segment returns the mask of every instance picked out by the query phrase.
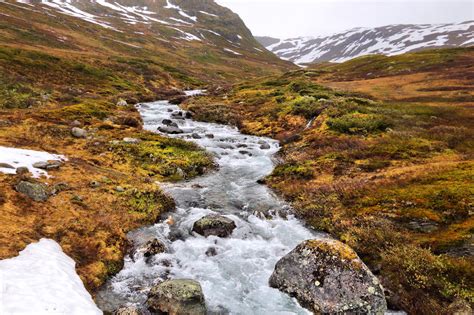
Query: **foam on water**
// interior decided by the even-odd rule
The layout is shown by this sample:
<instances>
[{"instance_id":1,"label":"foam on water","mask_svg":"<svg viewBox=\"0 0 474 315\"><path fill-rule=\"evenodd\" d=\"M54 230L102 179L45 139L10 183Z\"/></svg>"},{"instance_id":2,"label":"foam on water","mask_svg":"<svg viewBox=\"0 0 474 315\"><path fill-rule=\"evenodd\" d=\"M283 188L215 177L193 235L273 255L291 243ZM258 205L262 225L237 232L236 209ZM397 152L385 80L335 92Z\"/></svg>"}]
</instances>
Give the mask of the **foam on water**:
<instances>
[{"instance_id":1,"label":"foam on water","mask_svg":"<svg viewBox=\"0 0 474 315\"><path fill-rule=\"evenodd\" d=\"M131 232L128 236L138 248L152 238L157 238L164 242L169 249L167 253L157 255L146 261L141 249L126 258L124 269L108 283L98 295L99 306L104 310L111 311L125 304L143 304L152 285L166 278L188 278L198 280L202 285L209 311L218 314L302 314L308 313L296 300L277 290L269 287L268 280L277 261L303 240L322 237L303 226L301 222L292 216L288 205L276 197L266 186L258 184L257 180L269 174L274 168L272 157L279 149L278 143L272 139L243 135L237 129L223 125L172 118L172 114L180 111L179 107L163 101L138 105L147 130L156 131L162 124L163 119L173 119L185 133L173 136L196 142L215 155L219 169L211 174L188 181L161 186L177 201L177 211L171 214L176 224L160 223ZM235 221L237 227L229 238L203 237L191 231L195 221L210 213L225 215ZM216 256L209 255L209 248L215 249ZM192 133L197 133L202 139L193 139ZM260 148L265 143L269 143L270 149ZM212 134L213 138L205 136Z\"/></svg>"}]
</instances>

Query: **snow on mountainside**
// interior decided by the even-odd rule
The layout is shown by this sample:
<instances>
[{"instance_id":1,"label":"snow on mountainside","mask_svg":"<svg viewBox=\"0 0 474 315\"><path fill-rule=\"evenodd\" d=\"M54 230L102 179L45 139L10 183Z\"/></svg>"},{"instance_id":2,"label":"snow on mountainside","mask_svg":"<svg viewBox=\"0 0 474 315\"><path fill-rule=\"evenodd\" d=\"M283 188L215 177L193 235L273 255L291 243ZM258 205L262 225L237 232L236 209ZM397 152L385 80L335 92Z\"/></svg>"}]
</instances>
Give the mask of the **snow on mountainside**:
<instances>
[{"instance_id":1,"label":"snow on mountainside","mask_svg":"<svg viewBox=\"0 0 474 315\"><path fill-rule=\"evenodd\" d=\"M137 36L146 36L146 31L152 31L158 24L162 29L160 33L163 40L207 41L212 42L218 37L225 40L229 46L237 48L247 47L256 50L261 48L239 17L229 10L216 4L213 0L107 0L19 0L17 1L0 1L32 12L44 11L51 17L58 17L62 14L78 18L84 21L95 24L114 31L127 33L133 30Z\"/></svg>"},{"instance_id":2,"label":"snow on mountainside","mask_svg":"<svg viewBox=\"0 0 474 315\"><path fill-rule=\"evenodd\" d=\"M348 31L325 37L304 37L280 40L269 37L256 37L269 50L273 52L283 59L292 61L297 64L304 64L327 61L336 62L343 62L361 56L371 54L395 55L418 50L437 47L457 47L474 45L474 21L452 24L420 25L391 25L374 28L355 28Z\"/></svg>"},{"instance_id":3,"label":"snow on mountainside","mask_svg":"<svg viewBox=\"0 0 474 315\"><path fill-rule=\"evenodd\" d=\"M218 80L225 81L241 78L243 74L253 76L262 75L293 67L290 63L282 60L264 48L253 36L240 17L229 9L219 5L213 0L15 0L0 1L0 44L15 48L39 50L57 57L82 58L86 54L115 62L120 58L143 58L147 64L162 70L158 80L151 80L155 83L171 82L164 73L181 82L196 82L196 78L206 82Z\"/></svg>"}]
</instances>

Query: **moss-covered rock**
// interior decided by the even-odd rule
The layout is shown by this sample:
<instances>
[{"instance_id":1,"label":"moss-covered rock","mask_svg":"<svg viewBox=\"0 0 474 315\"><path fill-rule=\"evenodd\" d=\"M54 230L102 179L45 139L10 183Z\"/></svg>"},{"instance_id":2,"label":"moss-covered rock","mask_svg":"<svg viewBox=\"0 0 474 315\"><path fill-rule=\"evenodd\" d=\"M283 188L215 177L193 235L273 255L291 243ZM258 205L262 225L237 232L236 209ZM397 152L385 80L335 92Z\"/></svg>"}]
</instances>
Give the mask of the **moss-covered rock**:
<instances>
[{"instance_id":1,"label":"moss-covered rock","mask_svg":"<svg viewBox=\"0 0 474 315\"><path fill-rule=\"evenodd\" d=\"M170 280L163 282L152 288L148 296L147 304L150 311L154 314L159 314L163 313L173 315L202 315L206 314L206 310L205 301L201 286L197 281L185 279L180 279L176 280Z\"/></svg>"},{"instance_id":2,"label":"moss-covered rock","mask_svg":"<svg viewBox=\"0 0 474 315\"><path fill-rule=\"evenodd\" d=\"M341 313L348 314L384 314L387 308L383 288L378 280L350 247L338 241L324 239L322 240L310 240L303 242L276 264L275 270L270 279L270 285L295 297L303 306L316 313L331 314Z\"/></svg>"},{"instance_id":3,"label":"moss-covered rock","mask_svg":"<svg viewBox=\"0 0 474 315\"><path fill-rule=\"evenodd\" d=\"M193 226L193 231L197 233L206 237L213 235L221 237L228 237L233 231L236 227L234 221L226 217L217 215L207 215L195 222Z\"/></svg>"}]
</instances>

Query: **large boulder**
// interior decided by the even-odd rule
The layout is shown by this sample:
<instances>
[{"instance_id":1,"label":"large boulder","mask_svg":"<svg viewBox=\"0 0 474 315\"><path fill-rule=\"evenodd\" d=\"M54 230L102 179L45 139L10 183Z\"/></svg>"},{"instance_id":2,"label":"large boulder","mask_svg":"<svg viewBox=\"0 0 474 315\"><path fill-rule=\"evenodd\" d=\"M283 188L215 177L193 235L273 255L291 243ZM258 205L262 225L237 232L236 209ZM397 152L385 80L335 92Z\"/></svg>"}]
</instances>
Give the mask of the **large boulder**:
<instances>
[{"instance_id":1,"label":"large boulder","mask_svg":"<svg viewBox=\"0 0 474 315\"><path fill-rule=\"evenodd\" d=\"M193 227L193 231L197 233L206 237L212 235L220 237L226 237L230 235L236 227L234 221L226 217L218 215L206 215L194 223Z\"/></svg>"},{"instance_id":2,"label":"large boulder","mask_svg":"<svg viewBox=\"0 0 474 315\"><path fill-rule=\"evenodd\" d=\"M351 248L339 241L325 239L323 240L308 240L302 243L278 262L270 279L270 286L274 287L295 297L303 306L316 313L331 314L341 313L348 314L384 314L387 308L383 288L379 281Z\"/></svg>"},{"instance_id":3,"label":"large boulder","mask_svg":"<svg viewBox=\"0 0 474 315\"><path fill-rule=\"evenodd\" d=\"M153 287L148 296L147 305L149 310L154 314L184 315L202 315L206 314L206 309L204 296L199 282L193 280L183 279L178 279L176 280L167 280Z\"/></svg>"},{"instance_id":4,"label":"large boulder","mask_svg":"<svg viewBox=\"0 0 474 315\"><path fill-rule=\"evenodd\" d=\"M46 201L49 197L48 189L47 188L44 184L38 183L34 183L26 181L20 181L15 187L16 190L21 193L24 194L34 201Z\"/></svg>"}]
</instances>

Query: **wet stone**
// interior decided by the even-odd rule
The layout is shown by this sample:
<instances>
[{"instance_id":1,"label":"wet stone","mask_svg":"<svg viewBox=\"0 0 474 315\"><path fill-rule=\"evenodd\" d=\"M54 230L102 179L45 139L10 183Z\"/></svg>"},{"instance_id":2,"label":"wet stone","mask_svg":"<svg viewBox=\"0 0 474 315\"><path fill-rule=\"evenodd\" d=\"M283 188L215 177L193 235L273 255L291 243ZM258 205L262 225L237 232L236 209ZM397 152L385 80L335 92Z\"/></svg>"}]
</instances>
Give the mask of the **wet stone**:
<instances>
[{"instance_id":1,"label":"wet stone","mask_svg":"<svg viewBox=\"0 0 474 315\"><path fill-rule=\"evenodd\" d=\"M205 301L201 286L197 281L186 279L176 279L174 280L167 280L153 287L148 296L147 305L149 310L154 314L159 314L194 315L206 315L206 310Z\"/></svg>"},{"instance_id":2,"label":"wet stone","mask_svg":"<svg viewBox=\"0 0 474 315\"><path fill-rule=\"evenodd\" d=\"M114 314L112 315L142 315L144 314L138 307L134 306L125 306L121 307L112 313Z\"/></svg>"},{"instance_id":3,"label":"wet stone","mask_svg":"<svg viewBox=\"0 0 474 315\"><path fill-rule=\"evenodd\" d=\"M165 127L167 126L161 126L157 129L161 132L169 134L179 134L183 133L183 130L179 129L181 128L171 126Z\"/></svg>"},{"instance_id":4,"label":"wet stone","mask_svg":"<svg viewBox=\"0 0 474 315\"><path fill-rule=\"evenodd\" d=\"M207 237L212 235L222 237L227 237L232 234L233 231L236 227L234 221L226 217L218 215L206 215L194 223L193 227L193 231L203 236Z\"/></svg>"},{"instance_id":5,"label":"wet stone","mask_svg":"<svg viewBox=\"0 0 474 315\"><path fill-rule=\"evenodd\" d=\"M154 239L149 241L145 244L144 253L144 257L148 258L158 254L162 253L166 251L166 247L161 241L157 239Z\"/></svg>"}]
</instances>

